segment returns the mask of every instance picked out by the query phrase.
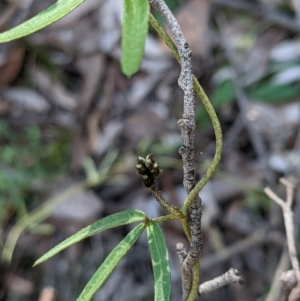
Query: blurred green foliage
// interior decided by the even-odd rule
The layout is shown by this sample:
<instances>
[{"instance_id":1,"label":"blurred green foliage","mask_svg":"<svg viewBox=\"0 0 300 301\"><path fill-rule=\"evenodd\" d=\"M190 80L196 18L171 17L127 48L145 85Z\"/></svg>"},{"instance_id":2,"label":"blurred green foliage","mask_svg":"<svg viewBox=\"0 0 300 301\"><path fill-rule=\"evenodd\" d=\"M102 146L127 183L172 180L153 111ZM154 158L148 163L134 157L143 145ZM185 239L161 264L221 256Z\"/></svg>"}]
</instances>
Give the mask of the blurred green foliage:
<instances>
[{"instance_id":1,"label":"blurred green foliage","mask_svg":"<svg viewBox=\"0 0 300 301\"><path fill-rule=\"evenodd\" d=\"M282 71L288 70L288 69L293 67L298 66L300 65L300 60L298 59L288 59L290 60L282 61L271 60L269 66L270 72L274 74L278 73Z\"/></svg>"},{"instance_id":2,"label":"blurred green foliage","mask_svg":"<svg viewBox=\"0 0 300 301\"><path fill-rule=\"evenodd\" d=\"M259 100L263 102L274 104L281 104L293 99L300 95L300 85L291 84L277 85L271 82L266 81L268 82L262 82L260 83L251 90L249 94L250 98L255 100Z\"/></svg>"},{"instance_id":3,"label":"blurred green foliage","mask_svg":"<svg viewBox=\"0 0 300 301\"><path fill-rule=\"evenodd\" d=\"M153 153L157 156L166 156L170 154L171 153L176 153L177 155L178 150L181 145L181 141L179 136L179 140L173 139L166 139L165 137L159 140L155 140L154 138L150 136L146 136L146 137L142 139L139 143L137 147L137 154L139 154L139 156L146 157L149 153Z\"/></svg>"},{"instance_id":4,"label":"blurred green foliage","mask_svg":"<svg viewBox=\"0 0 300 301\"><path fill-rule=\"evenodd\" d=\"M294 80L287 78L286 83L277 83L276 80L279 76L283 77L285 71L292 71L289 69L300 66L300 60L288 60L286 61L269 61L268 71L264 77L250 87L245 88L245 92L250 101L258 101L264 103L268 103L272 105L283 104L296 99L300 96L300 86L296 79ZM217 111L228 105L233 103L236 99L236 95L234 85L234 80L227 76L224 80L219 82L214 88L210 96L211 101L214 107ZM196 108L196 121L201 129L212 127L207 113L201 105Z\"/></svg>"},{"instance_id":5,"label":"blurred green foliage","mask_svg":"<svg viewBox=\"0 0 300 301\"><path fill-rule=\"evenodd\" d=\"M232 80L228 80L223 82L218 86L216 88L213 92L211 96L211 98L216 109L218 109L224 105L225 105L232 102L235 98L234 84Z\"/></svg>"},{"instance_id":6,"label":"blurred green foliage","mask_svg":"<svg viewBox=\"0 0 300 301\"><path fill-rule=\"evenodd\" d=\"M263 189L250 189L246 191L245 200L245 206L251 210L252 214L256 215L260 215L260 211L263 210L266 212L269 212L271 202L270 198L266 195Z\"/></svg>"},{"instance_id":7,"label":"blurred green foliage","mask_svg":"<svg viewBox=\"0 0 300 301\"><path fill-rule=\"evenodd\" d=\"M19 216L26 213L26 203L34 201L35 195L32 188L36 182L42 183L51 179L64 171L67 167L70 144L70 133L66 130L58 127L54 127L46 129L44 134L38 126L28 126L21 130L15 130L9 126L7 122L1 120L0 125L0 186L0 224L5 219L7 214L16 210Z\"/></svg>"}]
</instances>

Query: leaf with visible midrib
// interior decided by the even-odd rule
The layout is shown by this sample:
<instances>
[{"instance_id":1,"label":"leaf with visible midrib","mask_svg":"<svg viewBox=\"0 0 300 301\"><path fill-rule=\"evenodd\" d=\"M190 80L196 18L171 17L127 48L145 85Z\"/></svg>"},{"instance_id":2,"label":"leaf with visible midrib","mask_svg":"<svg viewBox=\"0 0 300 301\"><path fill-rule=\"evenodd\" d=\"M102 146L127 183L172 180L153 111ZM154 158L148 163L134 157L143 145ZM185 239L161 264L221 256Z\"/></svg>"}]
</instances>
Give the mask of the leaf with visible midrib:
<instances>
[{"instance_id":1,"label":"leaf with visible midrib","mask_svg":"<svg viewBox=\"0 0 300 301\"><path fill-rule=\"evenodd\" d=\"M63 250L76 243L86 238L108 229L111 228L123 225L141 221L145 220L146 216L142 211L136 210L126 210L121 212L108 216L98 221L93 224L88 226L65 240L56 246L45 254L34 263L34 267L35 266L43 262L52 257Z\"/></svg>"},{"instance_id":2,"label":"leaf with visible midrib","mask_svg":"<svg viewBox=\"0 0 300 301\"><path fill-rule=\"evenodd\" d=\"M164 236L161 229L157 223L152 222L147 225L147 231L148 239L150 250L153 269L155 290L155 301L162 301L160 300L166 301L170 300L171 285L170 278L170 269L169 262L168 253L165 241Z\"/></svg>"},{"instance_id":3,"label":"leaf with visible midrib","mask_svg":"<svg viewBox=\"0 0 300 301\"><path fill-rule=\"evenodd\" d=\"M32 18L25 22L11 29L0 34L0 43L4 43L10 41L29 35L57 21L62 18L73 10L85 0L59 0L48 8Z\"/></svg>"},{"instance_id":4,"label":"leaf with visible midrib","mask_svg":"<svg viewBox=\"0 0 300 301\"><path fill-rule=\"evenodd\" d=\"M145 224L140 224L127 234L127 235L112 251L106 258L96 272L89 281L76 301L87 301L91 300L94 295L105 282L116 266L120 261L141 235L145 228Z\"/></svg>"},{"instance_id":5,"label":"leaf with visible midrib","mask_svg":"<svg viewBox=\"0 0 300 301\"><path fill-rule=\"evenodd\" d=\"M149 4L147 0L124 0L123 5L122 28L122 48L121 61L122 71L125 75L130 76L135 73L138 69L140 65L142 59L148 28L149 10L150 12Z\"/></svg>"}]
</instances>

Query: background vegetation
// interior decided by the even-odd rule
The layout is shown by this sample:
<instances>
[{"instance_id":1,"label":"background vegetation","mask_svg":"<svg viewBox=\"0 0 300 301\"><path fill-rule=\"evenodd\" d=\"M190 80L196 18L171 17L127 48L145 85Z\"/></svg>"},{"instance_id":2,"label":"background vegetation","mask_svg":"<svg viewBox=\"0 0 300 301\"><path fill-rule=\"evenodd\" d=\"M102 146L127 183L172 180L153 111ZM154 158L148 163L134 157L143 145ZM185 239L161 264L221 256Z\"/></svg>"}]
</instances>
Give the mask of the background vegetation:
<instances>
[{"instance_id":1,"label":"background vegetation","mask_svg":"<svg viewBox=\"0 0 300 301\"><path fill-rule=\"evenodd\" d=\"M57 291L57 300L74 300L95 270L115 245L130 231L130 227L111 230L77 245L46 263L33 269L32 263L47 250L82 227L104 216L125 209L142 209L151 217L157 216L159 208L141 184L135 172L135 157L153 152L164 172L159 179L166 196L176 206L184 199L181 162L178 152L180 137L176 122L181 114L181 91L177 88L178 65L154 33L148 37L141 71L129 80L120 71L121 1L98 1L88 0L71 14L52 26L28 38L0 46L0 141L1 145L0 154L0 245L2 249L13 226L30 211L54 196L83 180L92 168L85 158L91 158L106 174L106 180L92 189L78 192L55 208L46 223L34 225L19 238L10 264L1 259L0 300L37 300L43 286L54 286ZM176 14L193 52L195 73L213 101L222 123L225 147L224 156L216 176L202 193L205 208L203 212L205 241L202 263L202 281L210 279L232 266L239 269L247 283L244 287L231 286L207 296L202 300L265 300L286 242L281 210L262 193L266 184L281 192L277 184L278 177L282 175L299 180L300 161L299 44L299 12L292 2L244 1L215 1L214 6L207 0L195 1L168 1L170 6ZM94 300L153 300L153 289L150 258L146 240L141 239L133 248ZM197 116L196 155L199 176L203 174L214 151L214 135L202 106L198 101ZM25 3L0 2L0 25L3 30L20 23L54 1L29 1ZM163 226L170 253L173 286L172 300L180 300L180 268L174 246L184 238L178 223L170 222ZM299 192L296 196L295 215L296 230L299 228L300 204ZM115 160L108 158L115 151L119 153Z\"/></svg>"}]
</instances>

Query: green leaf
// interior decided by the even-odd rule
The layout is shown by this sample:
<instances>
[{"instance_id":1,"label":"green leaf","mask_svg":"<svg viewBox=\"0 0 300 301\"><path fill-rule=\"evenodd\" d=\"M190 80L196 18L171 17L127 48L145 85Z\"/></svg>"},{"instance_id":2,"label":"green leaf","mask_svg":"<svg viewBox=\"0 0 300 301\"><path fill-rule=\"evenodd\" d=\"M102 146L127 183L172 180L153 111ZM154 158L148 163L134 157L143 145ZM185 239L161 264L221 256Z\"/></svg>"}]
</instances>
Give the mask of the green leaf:
<instances>
[{"instance_id":1,"label":"green leaf","mask_svg":"<svg viewBox=\"0 0 300 301\"><path fill-rule=\"evenodd\" d=\"M47 9L25 22L5 32L0 34L0 43L4 43L13 40L26 36L35 32L53 23L62 18L73 10L85 0L59 0Z\"/></svg>"},{"instance_id":2,"label":"green leaf","mask_svg":"<svg viewBox=\"0 0 300 301\"><path fill-rule=\"evenodd\" d=\"M105 282L116 266L120 261L141 235L145 228L145 224L140 224L127 234L127 235L112 251L106 258L96 272L89 281L76 301L86 301L91 300L94 295Z\"/></svg>"},{"instance_id":3,"label":"green leaf","mask_svg":"<svg viewBox=\"0 0 300 301\"><path fill-rule=\"evenodd\" d=\"M127 210L108 216L98 221L93 224L88 226L65 240L56 246L45 254L34 263L34 266L43 262L47 260L63 250L76 243L86 238L101 232L110 228L141 221L145 220L145 215L142 211L136 210Z\"/></svg>"},{"instance_id":4,"label":"green leaf","mask_svg":"<svg viewBox=\"0 0 300 301\"><path fill-rule=\"evenodd\" d=\"M155 301L162 301L160 300L168 301L170 298L171 285L170 278L170 269L169 262L168 253L165 241L164 236L161 229L157 223L152 222L148 224L147 229L148 240L149 244L152 262L154 276L155 294Z\"/></svg>"},{"instance_id":5,"label":"green leaf","mask_svg":"<svg viewBox=\"0 0 300 301\"><path fill-rule=\"evenodd\" d=\"M228 80L224 82L223 82L218 86L214 89L214 91L211 96L211 100L215 108L217 109L221 107L226 104L230 103L234 100L235 96L235 92L234 85L232 80Z\"/></svg>"},{"instance_id":6,"label":"green leaf","mask_svg":"<svg viewBox=\"0 0 300 301\"><path fill-rule=\"evenodd\" d=\"M144 51L144 47L148 30L148 26L149 12L150 11L149 4L147 0L124 0L122 22L122 54L121 61L122 71L125 75L130 76L135 73L138 69L140 65Z\"/></svg>"},{"instance_id":7,"label":"green leaf","mask_svg":"<svg viewBox=\"0 0 300 301\"><path fill-rule=\"evenodd\" d=\"M283 103L294 98L298 97L300 94L300 86L298 85L292 84L280 85L274 84L270 82L264 82L254 88L250 91L250 97L253 99L259 100L261 101L270 103L275 104Z\"/></svg>"}]
</instances>

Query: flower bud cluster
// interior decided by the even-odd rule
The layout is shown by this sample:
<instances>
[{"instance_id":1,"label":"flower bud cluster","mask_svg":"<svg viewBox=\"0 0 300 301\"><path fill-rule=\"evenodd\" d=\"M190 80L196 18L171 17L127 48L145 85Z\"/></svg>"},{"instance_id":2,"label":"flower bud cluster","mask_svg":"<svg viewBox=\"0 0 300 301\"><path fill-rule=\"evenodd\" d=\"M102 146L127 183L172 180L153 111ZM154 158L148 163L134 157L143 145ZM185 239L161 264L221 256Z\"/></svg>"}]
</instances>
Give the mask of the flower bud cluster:
<instances>
[{"instance_id":1,"label":"flower bud cluster","mask_svg":"<svg viewBox=\"0 0 300 301\"><path fill-rule=\"evenodd\" d=\"M138 164L136 165L137 171L138 174L142 175L142 177L143 183L145 187L149 188L154 185L155 181L156 178L161 174L162 170L160 170L158 164L155 160L153 156L153 154L149 154L146 158L138 157L137 162Z\"/></svg>"}]
</instances>

